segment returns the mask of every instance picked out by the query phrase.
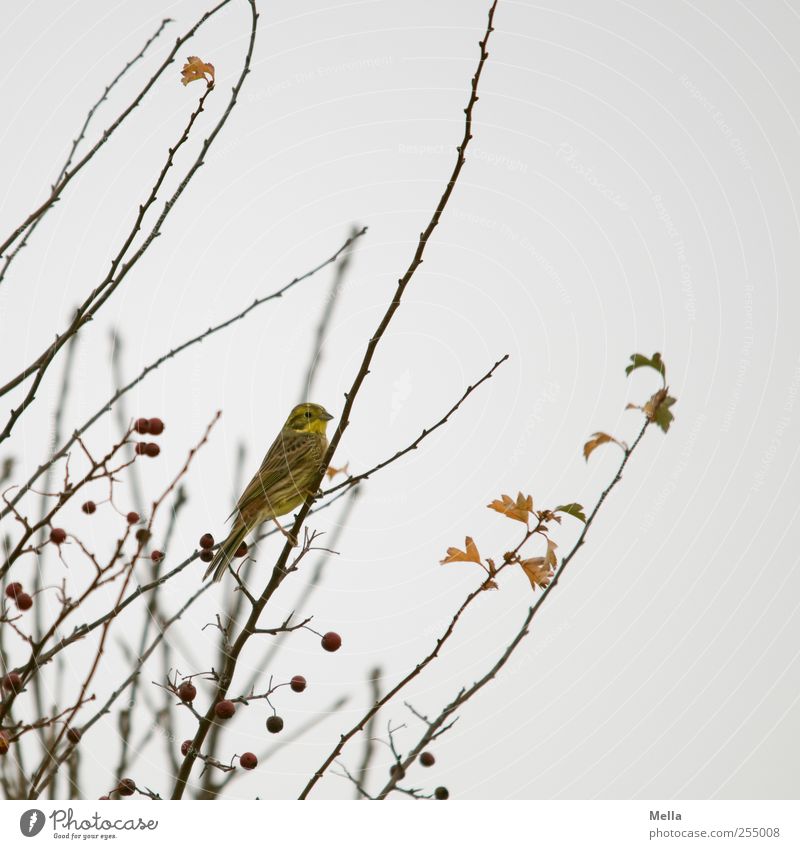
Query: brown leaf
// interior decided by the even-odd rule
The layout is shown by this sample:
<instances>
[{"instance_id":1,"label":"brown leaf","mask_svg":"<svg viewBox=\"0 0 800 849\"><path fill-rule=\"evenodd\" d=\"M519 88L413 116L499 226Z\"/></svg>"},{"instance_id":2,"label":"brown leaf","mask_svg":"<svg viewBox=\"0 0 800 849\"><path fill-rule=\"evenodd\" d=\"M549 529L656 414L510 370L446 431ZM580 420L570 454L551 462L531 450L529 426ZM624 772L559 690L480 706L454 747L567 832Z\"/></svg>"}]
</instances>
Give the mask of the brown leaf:
<instances>
[{"instance_id":1,"label":"brown leaf","mask_svg":"<svg viewBox=\"0 0 800 849\"><path fill-rule=\"evenodd\" d=\"M610 442L619 443L613 436L603 432L595 432L590 440L585 443L583 450L584 456L587 461L591 453L598 447L603 444Z\"/></svg>"},{"instance_id":2,"label":"brown leaf","mask_svg":"<svg viewBox=\"0 0 800 849\"><path fill-rule=\"evenodd\" d=\"M182 69L182 77L181 81L184 86L193 81L198 80L205 80L209 85L214 83L215 71L213 64L203 62L198 56L189 56L187 62Z\"/></svg>"},{"instance_id":3,"label":"brown leaf","mask_svg":"<svg viewBox=\"0 0 800 849\"><path fill-rule=\"evenodd\" d=\"M524 496L520 491L517 496L516 500L505 494L501 495L501 500L496 499L487 506L492 509L508 517L524 523L527 525L529 516L533 511L532 495Z\"/></svg>"},{"instance_id":4,"label":"brown leaf","mask_svg":"<svg viewBox=\"0 0 800 849\"><path fill-rule=\"evenodd\" d=\"M546 588L552 579L553 574L544 557L535 557L520 561L520 565L528 578L534 591L537 587Z\"/></svg>"},{"instance_id":5,"label":"brown leaf","mask_svg":"<svg viewBox=\"0 0 800 849\"><path fill-rule=\"evenodd\" d=\"M329 479L333 479L336 475L341 474L347 475L349 468L349 462L342 467L337 468L333 466L329 466L326 471L326 474Z\"/></svg>"},{"instance_id":6,"label":"brown leaf","mask_svg":"<svg viewBox=\"0 0 800 849\"><path fill-rule=\"evenodd\" d=\"M545 557L545 561L547 566L554 569L557 564L557 559L555 555L555 549L557 548L557 544L551 539L547 537L547 551Z\"/></svg>"},{"instance_id":7,"label":"brown leaf","mask_svg":"<svg viewBox=\"0 0 800 849\"><path fill-rule=\"evenodd\" d=\"M444 564L455 562L473 562L477 564L481 564L481 559L477 547L471 537L467 536L465 539L465 551L450 546L447 550L447 556L439 563Z\"/></svg>"}]
</instances>

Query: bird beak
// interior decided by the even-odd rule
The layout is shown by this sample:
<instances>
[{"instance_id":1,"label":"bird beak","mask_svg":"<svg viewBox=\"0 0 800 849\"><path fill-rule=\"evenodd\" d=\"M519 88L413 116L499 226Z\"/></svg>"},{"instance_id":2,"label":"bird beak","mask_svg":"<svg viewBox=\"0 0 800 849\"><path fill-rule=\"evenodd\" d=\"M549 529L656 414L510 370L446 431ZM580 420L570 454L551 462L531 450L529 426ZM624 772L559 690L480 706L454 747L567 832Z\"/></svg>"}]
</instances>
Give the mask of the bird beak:
<instances>
[{"instance_id":1,"label":"bird beak","mask_svg":"<svg viewBox=\"0 0 800 849\"><path fill-rule=\"evenodd\" d=\"M335 417L326 411L322 414L322 418L326 421L332 420Z\"/></svg>"}]
</instances>

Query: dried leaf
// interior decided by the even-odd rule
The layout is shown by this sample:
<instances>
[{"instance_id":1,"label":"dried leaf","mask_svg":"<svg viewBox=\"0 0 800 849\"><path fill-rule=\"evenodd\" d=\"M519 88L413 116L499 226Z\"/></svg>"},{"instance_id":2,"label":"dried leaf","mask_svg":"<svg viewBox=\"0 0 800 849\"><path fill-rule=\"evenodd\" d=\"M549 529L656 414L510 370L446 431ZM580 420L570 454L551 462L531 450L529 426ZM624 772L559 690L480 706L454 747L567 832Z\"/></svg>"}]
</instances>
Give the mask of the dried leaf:
<instances>
[{"instance_id":1,"label":"dried leaf","mask_svg":"<svg viewBox=\"0 0 800 849\"><path fill-rule=\"evenodd\" d=\"M561 512L572 516L584 523L586 522L586 518L583 506L578 503L570 503L565 505L561 505L555 508L554 512Z\"/></svg>"},{"instance_id":2,"label":"dried leaf","mask_svg":"<svg viewBox=\"0 0 800 849\"><path fill-rule=\"evenodd\" d=\"M209 84L213 84L215 76L215 70L212 64L203 62L198 56L189 56L187 62L182 69L182 77L181 81L184 86L193 81L198 80L204 80Z\"/></svg>"},{"instance_id":3,"label":"dried leaf","mask_svg":"<svg viewBox=\"0 0 800 849\"><path fill-rule=\"evenodd\" d=\"M471 537L467 536L465 539L465 551L450 546L447 550L447 556L439 563L444 564L455 562L473 562L477 564L481 564L481 559L476 545Z\"/></svg>"},{"instance_id":4,"label":"dried leaf","mask_svg":"<svg viewBox=\"0 0 800 849\"><path fill-rule=\"evenodd\" d=\"M516 500L505 494L501 495L501 500L496 499L487 506L492 509L527 525L529 516L533 511L532 495L524 496L520 491L517 496Z\"/></svg>"},{"instance_id":5,"label":"dried leaf","mask_svg":"<svg viewBox=\"0 0 800 849\"><path fill-rule=\"evenodd\" d=\"M326 475L329 479L333 479L336 475L341 474L346 475L349 470L349 462L342 467L338 468L333 466L329 466L326 471Z\"/></svg>"},{"instance_id":6,"label":"dried leaf","mask_svg":"<svg viewBox=\"0 0 800 849\"><path fill-rule=\"evenodd\" d=\"M628 376L635 370L645 367L653 368L661 374L664 380L666 368L659 352L656 352L649 358L641 354L634 354L630 356L631 362L625 369Z\"/></svg>"},{"instance_id":7,"label":"dried leaf","mask_svg":"<svg viewBox=\"0 0 800 849\"><path fill-rule=\"evenodd\" d=\"M553 574L546 562L546 557L535 557L520 561L520 565L528 578L534 591L537 587L546 588L552 579Z\"/></svg>"},{"instance_id":8,"label":"dried leaf","mask_svg":"<svg viewBox=\"0 0 800 849\"><path fill-rule=\"evenodd\" d=\"M590 440L585 443L583 450L584 456L587 461L591 453L600 445L610 442L619 443L615 438L608 434L603 432L595 432L590 439Z\"/></svg>"}]
</instances>

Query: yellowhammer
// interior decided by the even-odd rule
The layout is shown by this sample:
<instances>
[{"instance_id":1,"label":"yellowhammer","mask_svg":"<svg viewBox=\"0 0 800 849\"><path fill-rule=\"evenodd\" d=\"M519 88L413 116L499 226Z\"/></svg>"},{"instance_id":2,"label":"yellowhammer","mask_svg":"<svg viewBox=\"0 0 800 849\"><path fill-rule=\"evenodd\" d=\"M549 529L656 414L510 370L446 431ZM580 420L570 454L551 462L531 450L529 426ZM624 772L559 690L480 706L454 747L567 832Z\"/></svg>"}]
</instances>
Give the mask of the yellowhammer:
<instances>
[{"instance_id":1,"label":"yellowhammer","mask_svg":"<svg viewBox=\"0 0 800 849\"><path fill-rule=\"evenodd\" d=\"M242 494L231 516L235 516L232 530L220 547L204 575L204 579L213 573L214 581L219 581L247 534L264 521L272 520L285 535L289 535L276 519L301 505L310 493L309 489L320 472L320 465L328 446L326 434L327 422L333 418L322 406L312 403L301 403L294 408L265 456L259 469Z\"/></svg>"}]
</instances>

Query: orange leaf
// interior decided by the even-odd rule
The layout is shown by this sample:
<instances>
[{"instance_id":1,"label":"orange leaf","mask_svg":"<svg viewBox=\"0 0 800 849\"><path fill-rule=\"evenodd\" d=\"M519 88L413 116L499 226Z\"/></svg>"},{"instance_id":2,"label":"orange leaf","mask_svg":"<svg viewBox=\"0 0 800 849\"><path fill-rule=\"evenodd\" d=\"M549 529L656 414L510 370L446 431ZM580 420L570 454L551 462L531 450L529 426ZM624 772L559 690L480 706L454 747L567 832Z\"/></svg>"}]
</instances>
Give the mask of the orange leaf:
<instances>
[{"instance_id":1,"label":"orange leaf","mask_svg":"<svg viewBox=\"0 0 800 849\"><path fill-rule=\"evenodd\" d=\"M209 85L214 83L215 71L213 64L203 62L198 56L189 56L187 62L182 69L182 77L181 81L184 86L193 81L198 80L205 80Z\"/></svg>"},{"instance_id":2,"label":"orange leaf","mask_svg":"<svg viewBox=\"0 0 800 849\"><path fill-rule=\"evenodd\" d=\"M477 564L481 564L481 559L477 547L471 537L467 536L465 539L465 550L463 551L454 547L447 548L447 557L439 562L445 564L455 562L473 562Z\"/></svg>"},{"instance_id":3,"label":"orange leaf","mask_svg":"<svg viewBox=\"0 0 800 849\"><path fill-rule=\"evenodd\" d=\"M533 511L532 495L524 496L520 491L517 496L516 501L504 493L499 501L498 498L486 506L509 517L527 524L530 515Z\"/></svg>"},{"instance_id":4,"label":"orange leaf","mask_svg":"<svg viewBox=\"0 0 800 849\"><path fill-rule=\"evenodd\" d=\"M333 466L329 466L326 471L326 474L329 479L335 478L334 477L339 474L347 474L349 470L349 462L342 467L338 468Z\"/></svg>"},{"instance_id":5,"label":"orange leaf","mask_svg":"<svg viewBox=\"0 0 800 849\"><path fill-rule=\"evenodd\" d=\"M520 565L528 578L534 591L537 587L546 588L554 575L546 561L546 557L535 557L520 561Z\"/></svg>"}]
</instances>

